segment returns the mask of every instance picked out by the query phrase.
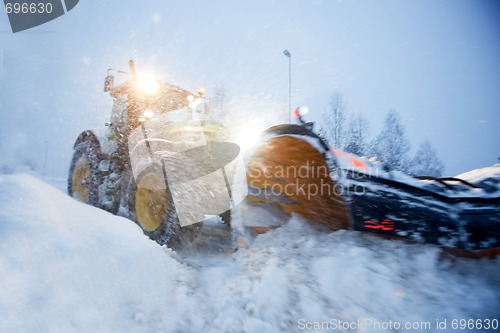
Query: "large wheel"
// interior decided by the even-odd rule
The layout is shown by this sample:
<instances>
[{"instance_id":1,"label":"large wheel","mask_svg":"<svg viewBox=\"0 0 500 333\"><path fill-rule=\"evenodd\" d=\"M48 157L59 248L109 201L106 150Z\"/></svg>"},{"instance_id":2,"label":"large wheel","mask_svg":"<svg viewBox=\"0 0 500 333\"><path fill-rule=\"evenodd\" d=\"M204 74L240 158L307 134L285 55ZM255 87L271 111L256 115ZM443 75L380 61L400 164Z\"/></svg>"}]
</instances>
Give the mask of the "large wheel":
<instances>
[{"instance_id":1,"label":"large wheel","mask_svg":"<svg viewBox=\"0 0 500 333\"><path fill-rule=\"evenodd\" d=\"M143 230L145 234L162 245L166 245L172 248L178 248L184 245L191 243L198 234L202 224L202 222L183 227L181 227L176 212L172 197L164 179L163 171L161 166L157 164L153 164L138 175L135 180L132 176L129 188L129 206L130 216Z\"/></svg>"},{"instance_id":2,"label":"large wheel","mask_svg":"<svg viewBox=\"0 0 500 333\"><path fill-rule=\"evenodd\" d=\"M99 206L99 186L101 183L102 177L99 171L100 155L98 145L91 141L83 141L77 145L70 166L68 182L68 194L79 201L95 206Z\"/></svg>"}]
</instances>

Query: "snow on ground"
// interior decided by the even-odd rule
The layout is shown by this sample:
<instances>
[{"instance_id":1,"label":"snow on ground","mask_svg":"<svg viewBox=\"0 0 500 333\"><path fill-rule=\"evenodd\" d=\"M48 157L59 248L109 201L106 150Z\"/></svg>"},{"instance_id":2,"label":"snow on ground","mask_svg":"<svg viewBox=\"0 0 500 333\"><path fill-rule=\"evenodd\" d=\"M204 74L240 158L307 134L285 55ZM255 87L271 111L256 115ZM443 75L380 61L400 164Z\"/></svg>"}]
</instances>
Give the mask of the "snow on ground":
<instances>
[{"instance_id":1,"label":"snow on ground","mask_svg":"<svg viewBox=\"0 0 500 333\"><path fill-rule=\"evenodd\" d=\"M485 167L477 169L461 174L455 177L474 183L482 187L494 195L500 193L500 162L490 167Z\"/></svg>"},{"instance_id":2,"label":"snow on ground","mask_svg":"<svg viewBox=\"0 0 500 333\"><path fill-rule=\"evenodd\" d=\"M436 320L447 321L447 332L457 332L450 327L452 319L497 319L500 307L500 259L475 261L443 258L437 247L379 239L375 236L352 231L329 233L320 232L298 218L293 218L282 228L258 237L249 249L232 253L226 250L192 253L188 251L176 253L147 239L133 222L77 202L58 190L30 175L0 175L0 332L283 332L307 330L321 324L325 331L340 332L387 332L404 330L390 329L375 330L373 326L354 328L355 321L382 325L429 322L432 329L412 330L422 332L436 332ZM336 329L340 324L339 320L350 324L352 329ZM222 231L219 240L214 235L210 242L226 243Z\"/></svg>"}]
</instances>

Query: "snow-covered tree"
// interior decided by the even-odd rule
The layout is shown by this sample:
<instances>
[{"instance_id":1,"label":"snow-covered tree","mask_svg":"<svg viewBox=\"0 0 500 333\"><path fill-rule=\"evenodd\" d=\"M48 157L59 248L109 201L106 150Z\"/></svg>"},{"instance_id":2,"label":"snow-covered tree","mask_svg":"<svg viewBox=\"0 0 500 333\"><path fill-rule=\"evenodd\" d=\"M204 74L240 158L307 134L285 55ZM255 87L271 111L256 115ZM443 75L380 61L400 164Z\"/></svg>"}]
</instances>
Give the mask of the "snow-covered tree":
<instances>
[{"instance_id":1,"label":"snow-covered tree","mask_svg":"<svg viewBox=\"0 0 500 333\"><path fill-rule=\"evenodd\" d=\"M344 101L343 96L340 92L335 92L330 96L330 100L326 111L323 115L323 125L320 131L323 136L329 141L332 146L336 148L343 149L344 145L345 131L345 125L346 119L344 111L345 111L345 105Z\"/></svg>"},{"instance_id":2,"label":"snow-covered tree","mask_svg":"<svg viewBox=\"0 0 500 333\"><path fill-rule=\"evenodd\" d=\"M428 140L424 140L420 145L415 155L411 161L410 169L409 170L411 175L418 176L424 176L441 177L445 167L443 162L439 159L436 151Z\"/></svg>"},{"instance_id":3,"label":"snow-covered tree","mask_svg":"<svg viewBox=\"0 0 500 333\"><path fill-rule=\"evenodd\" d=\"M384 125L382 130L372 143L371 154L383 162L391 169L406 172L408 171L409 160L408 153L410 146L409 142L406 136L404 127L401 123L399 113L395 110L390 110L384 121Z\"/></svg>"},{"instance_id":4,"label":"snow-covered tree","mask_svg":"<svg viewBox=\"0 0 500 333\"><path fill-rule=\"evenodd\" d=\"M368 146L367 139L369 124L367 120L363 116L358 114L358 115L350 119L348 127L346 133L344 149L348 152L356 155L363 156L368 154Z\"/></svg>"}]
</instances>

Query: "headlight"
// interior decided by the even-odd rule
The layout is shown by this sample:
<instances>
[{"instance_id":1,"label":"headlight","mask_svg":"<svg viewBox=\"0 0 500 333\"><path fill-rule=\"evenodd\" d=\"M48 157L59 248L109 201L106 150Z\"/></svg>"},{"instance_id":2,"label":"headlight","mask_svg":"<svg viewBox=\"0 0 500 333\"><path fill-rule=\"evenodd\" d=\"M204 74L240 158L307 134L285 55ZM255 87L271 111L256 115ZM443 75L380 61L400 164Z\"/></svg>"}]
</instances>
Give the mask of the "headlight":
<instances>
[{"instance_id":1,"label":"headlight","mask_svg":"<svg viewBox=\"0 0 500 333\"><path fill-rule=\"evenodd\" d=\"M236 143L244 150L251 148L258 142L260 138L259 133L260 131L254 128L250 127L251 128L244 129L240 131L236 139L237 141Z\"/></svg>"},{"instance_id":2,"label":"headlight","mask_svg":"<svg viewBox=\"0 0 500 333\"><path fill-rule=\"evenodd\" d=\"M144 76L139 79L139 85L142 90L146 93L150 95L154 94L160 87L160 86L157 81L153 78L145 76Z\"/></svg>"},{"instance_id":3,"label":"headlight","mask_svg":"<svg viewBox=\"0 0 500 333\"><path fill-rule=\"evenodd\" d=\"M154 117L155 116L154 112L150 110L146 110L144 113L144 117L148 119L150 119Z\"/></svg>"}]
</instances>

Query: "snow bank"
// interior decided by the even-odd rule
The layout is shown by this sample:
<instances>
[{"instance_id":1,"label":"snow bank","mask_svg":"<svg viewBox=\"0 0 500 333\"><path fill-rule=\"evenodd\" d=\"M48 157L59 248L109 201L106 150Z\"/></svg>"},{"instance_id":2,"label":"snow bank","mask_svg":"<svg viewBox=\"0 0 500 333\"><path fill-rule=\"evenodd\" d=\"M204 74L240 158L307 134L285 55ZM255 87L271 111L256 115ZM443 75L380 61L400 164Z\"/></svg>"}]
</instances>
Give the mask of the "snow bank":
<instances>
[{"instance_id":1,"label":"snow bank","mask_svg":"<svg viewBox=\"0 0 500 333\"><path fill-rule=\"evenodd\" d=\"M385 323L390 321L399 323L430 322L433 329L421 332L434 332L436 319L450 321L454 318L497 318L500 307L500 279L498 275L500 260L492 261L442 260L439 247L418 244L409 244L398 241L382 240L376 236L357 232L343 230L328 234L317 230L297 218L292 218L285 226L258 237L250 249L240 251L234 256L241 265L236 275L228 277L214 304L214 324L225 331L233 327L246 327L255 332L300 330L301 327L314 327L314 323L331 323L330 332L338 321L351 323L360 320L371 320ZM359 332L373 332L372 327L365 327ZM229 316L224 309L232 309ZM399 331L395 330L378 330L384 332Z\"/></svg>"},{"instance_id":2,"label":"snow bank","mask_svg":"<svg viewBox=\"0 0 500 333\"><path fill-rule=\"evenodd\" d=\"M50 186L30 176L18 175L14 176L0 176L0 289L0 332L70 332L74 331L105 332L146 331L155 326L167 330L190 328L199 319L191 309L190 299L186 294L192 289L187 286L189 270L171 257L172 253L151 242L133 222L77 202Z\"/></svg>"},{"instance_id":3,"label":"snow bank","mask_svg":"<svg viewBox=\"0 0 500 333\"><path fill-rule=\"evenodd\" d=\"M299 331L316 323L333 323L371 320L380 322L430 322L433 329L413 331L434 332L436 320L448 320L447 329L440 332L457 332L451 329L451 319L495 318L500 308L500 261L478 261L441 259L439 248L432 246L384 240L372 235L352 231L320 232L298 218L292 218L284 227L257 237L250 249L213 256L198 254L187 258L159 246L145 237L135 223L79 203L39 180L27 175L0 176L0 332L281 332ZM359 330L330 329L334 332L376 332L369 326Z\"/></svg>"},{"instance_id":4,"label":"snow bank","mask_svg":"<svg viewBox=\"0 0 500 333\"><path fill-rule=\"evenodd\" d=\"M500 162L492 166L477 169L455 176L458 178L471 182L480 186L489 192L498 195L500 194Z\"/></svg>"}]
</instances>

